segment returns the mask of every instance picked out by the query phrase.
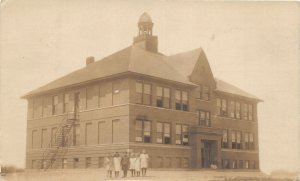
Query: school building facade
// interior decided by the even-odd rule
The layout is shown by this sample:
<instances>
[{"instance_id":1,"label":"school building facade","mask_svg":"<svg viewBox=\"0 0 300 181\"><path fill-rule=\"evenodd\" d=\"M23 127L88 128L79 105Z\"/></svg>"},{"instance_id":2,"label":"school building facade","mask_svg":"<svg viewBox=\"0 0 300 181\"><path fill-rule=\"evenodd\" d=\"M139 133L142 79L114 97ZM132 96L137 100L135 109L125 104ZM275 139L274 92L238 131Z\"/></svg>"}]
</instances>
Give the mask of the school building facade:
<instances>
[{"instance_id":1,"label":"school building facade","mask_svg":"<svg viewBox=\"0 0 300 181\"><path fill-rule=\"evenodd\" d=\"M258 121L257 114L257 104L260 99L234 86L214 77L205 54L201 48L190 51L169 56L164 55L157 50L157 37L152 34L153 22L148 14L144 13L140 18L138 24L138 35L133 38L133 45L95 62L94 57L88 57L84 68L80 69L30 92L22 97L28 100L27 133L26 167L30 169L43 168L98 168L102 166L104 156L117 152L141 152L144 148L150 157L148 167L159 168L209 168L213 164L222 169L259 169Z\"/></svg>"}]
</instances>

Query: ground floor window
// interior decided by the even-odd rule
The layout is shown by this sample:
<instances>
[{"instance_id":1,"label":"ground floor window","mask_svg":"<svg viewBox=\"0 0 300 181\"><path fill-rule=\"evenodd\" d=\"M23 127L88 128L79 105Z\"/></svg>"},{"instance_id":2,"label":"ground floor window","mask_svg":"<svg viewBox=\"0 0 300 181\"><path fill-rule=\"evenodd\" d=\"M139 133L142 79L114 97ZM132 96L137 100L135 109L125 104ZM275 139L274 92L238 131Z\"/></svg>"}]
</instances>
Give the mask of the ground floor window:
<instances>
[{"instance_id":1,"label":"ground floor window","mask_svg":"<svg viewBox=\"0 0 300 181\"><path fill-rule=\"evenodd\" d=\"M87 157L86 160L86 168L90 168L91 166L91 157Z\"/></svg>"},{"instance_id":2,"label":"ground floor window","mask_svg":"<svg viewBox=\"0 0 300 181\"><path fill-rule=\"evenodd\" d=\"M222 168L225 169L229 169L230 168L229 161L228 159L223 159L222 162Z\"/></svg>"},{"instance_id":3,"label":"ground floor window","mask_svg":"<svg viewBox=\"0 0 300 181\"><path fill-rule=\"evenodd\" d=\"M99 157L98 160L98 168L102 168L103 166L104 161L104 157Z\"/></svg>"},{"instance_id":4,"label":"ground floor window","mask_svg":"<svg viewBox=\"0 0 300 181\"><path fill-rule=\"evenodd\" d=\"M136 120L136 141L139 142L150 143L151 141L151 121L145 120Z\"/></svg>"},{"instance_id":5,"label":"ground floor window","mask_svg":"<svg viewBox=\"0 0 300 181\"><path fill-rule=\"evenodd\" d=\"M74 158L73 161L73 168L78 168L79 160L79 158Z\"/></svg>"},{"instance_id":6,"label":"ground floor window","mask_svg":"<svg viewBox=\"0 0 300 181\"><path fill-rule=\"evenodd\" d=\"M67 159L65 158L63 159L62 160L62 168L67 168Z\"/></svg>"},{"instance_id":7,"label":"ground floor window","mask_svg":"<svg viewBox=\"0 0 300 181\"><path fill-rule=\"evenodd\" d=\"M176 141L175 141L177 145L188 145L189 143L188 127L187 125L177 124L176 125Z\"/></svg>"}]
</instances>

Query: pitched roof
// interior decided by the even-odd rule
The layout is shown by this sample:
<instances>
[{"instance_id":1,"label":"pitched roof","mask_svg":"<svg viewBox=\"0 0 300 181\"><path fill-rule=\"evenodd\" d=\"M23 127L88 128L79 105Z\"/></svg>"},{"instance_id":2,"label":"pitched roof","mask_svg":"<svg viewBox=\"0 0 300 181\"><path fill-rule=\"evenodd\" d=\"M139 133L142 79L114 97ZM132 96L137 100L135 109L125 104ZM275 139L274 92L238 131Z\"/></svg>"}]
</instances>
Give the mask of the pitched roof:
<instances>
[{"instance_id":1,"label":"pitched roof","mask_svg":"<svg viewBox=\"0 0 300 181\"><path fill-rule=\"evenodd\" d=\"M107 77L123 73L130 72L151 76L181 83L193 86L197 86L188 79L194 69L199 58L205 52L200 48L186 52L177 54L170 56L166 56L160 53L155 53L147 51L140 47L134 45L123 49L100 60L89 64L83 68L70 73L47 84L26 94L23 97L45 92L82 83L89 81ZM230 84L215 78L217 87L217 91L225 92L258 100L260 99Z\"/></svg>"},{"instance_id":2,"label":"pitched roof","mask_svg":"<svg viewBox=\"0 0 300 181\"><path fill-rule=\"evenodd\" d=\"M68 86L85 82L118 74L127 72L131 72L138 73L151 76L182 83L190 85L196 85L191 82L185 77L176 71L165 61L167 57L165 55L158 53L154 53L147 51L142 48L133 45L123 49L113 54L93 63L89 64L85 67L66 75L47 84L26 94L24 97L34 94L42 93L43 92Z\"/></svg>"},{"instance_id":3,"label":"pitched roof","mask_svg":"<svg viewBox=\"0 0 300 181\"><path fill-rule=\"evenodd\" d=\"M253 99L257 100L258 101L263 101L260 98L256 97L256 96L244 91L239 88L238 88L235 86L224 81L217 78L215 78L216 84L216 91L219 91L232 94Z\"/></svg>"}]
</instances>

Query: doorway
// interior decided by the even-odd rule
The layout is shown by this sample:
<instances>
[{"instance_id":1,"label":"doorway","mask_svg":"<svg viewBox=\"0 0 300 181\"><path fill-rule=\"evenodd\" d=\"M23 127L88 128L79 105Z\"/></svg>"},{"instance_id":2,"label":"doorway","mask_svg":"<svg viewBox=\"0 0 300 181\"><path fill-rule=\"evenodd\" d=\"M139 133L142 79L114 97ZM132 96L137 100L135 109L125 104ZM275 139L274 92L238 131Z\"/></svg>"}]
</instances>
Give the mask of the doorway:
<instances>
[{"instance_id":1,"label":"doorway","mask_svg":"<svg viewBox=\"0 0 300 181\"><path fill-rule=\"evenodd\" d=\"M202 168L210 168L211 166L211 164L215 164L214 161L215 163L216 149L215 151L216 141L205 140L201 142L202 146L201 151L201 162Z\"/></svg>"}]
</instances>

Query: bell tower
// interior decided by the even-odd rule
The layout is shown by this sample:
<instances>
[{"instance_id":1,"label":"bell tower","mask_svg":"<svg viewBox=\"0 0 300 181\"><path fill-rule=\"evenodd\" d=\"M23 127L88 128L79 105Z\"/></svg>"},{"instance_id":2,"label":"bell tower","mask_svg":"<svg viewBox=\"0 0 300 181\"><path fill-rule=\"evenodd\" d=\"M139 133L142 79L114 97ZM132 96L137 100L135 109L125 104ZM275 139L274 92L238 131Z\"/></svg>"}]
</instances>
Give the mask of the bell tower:
<instances>
[{"instance_id":1,"label":"bell tower","mask_svg":"<svg viewBox=\"0 0 300 181\"><path fill-rule=\"evenodd\" d=\"M157 36L154 36L152 35L153 31L152 32L153 27L153 23L151 17L145 11L140 17L138 23L138 36L134 37L133 45L139 46L147 51L151 51L152 52L157 53L157 44L158 46Z\"/></svg>"}]
</instances>

